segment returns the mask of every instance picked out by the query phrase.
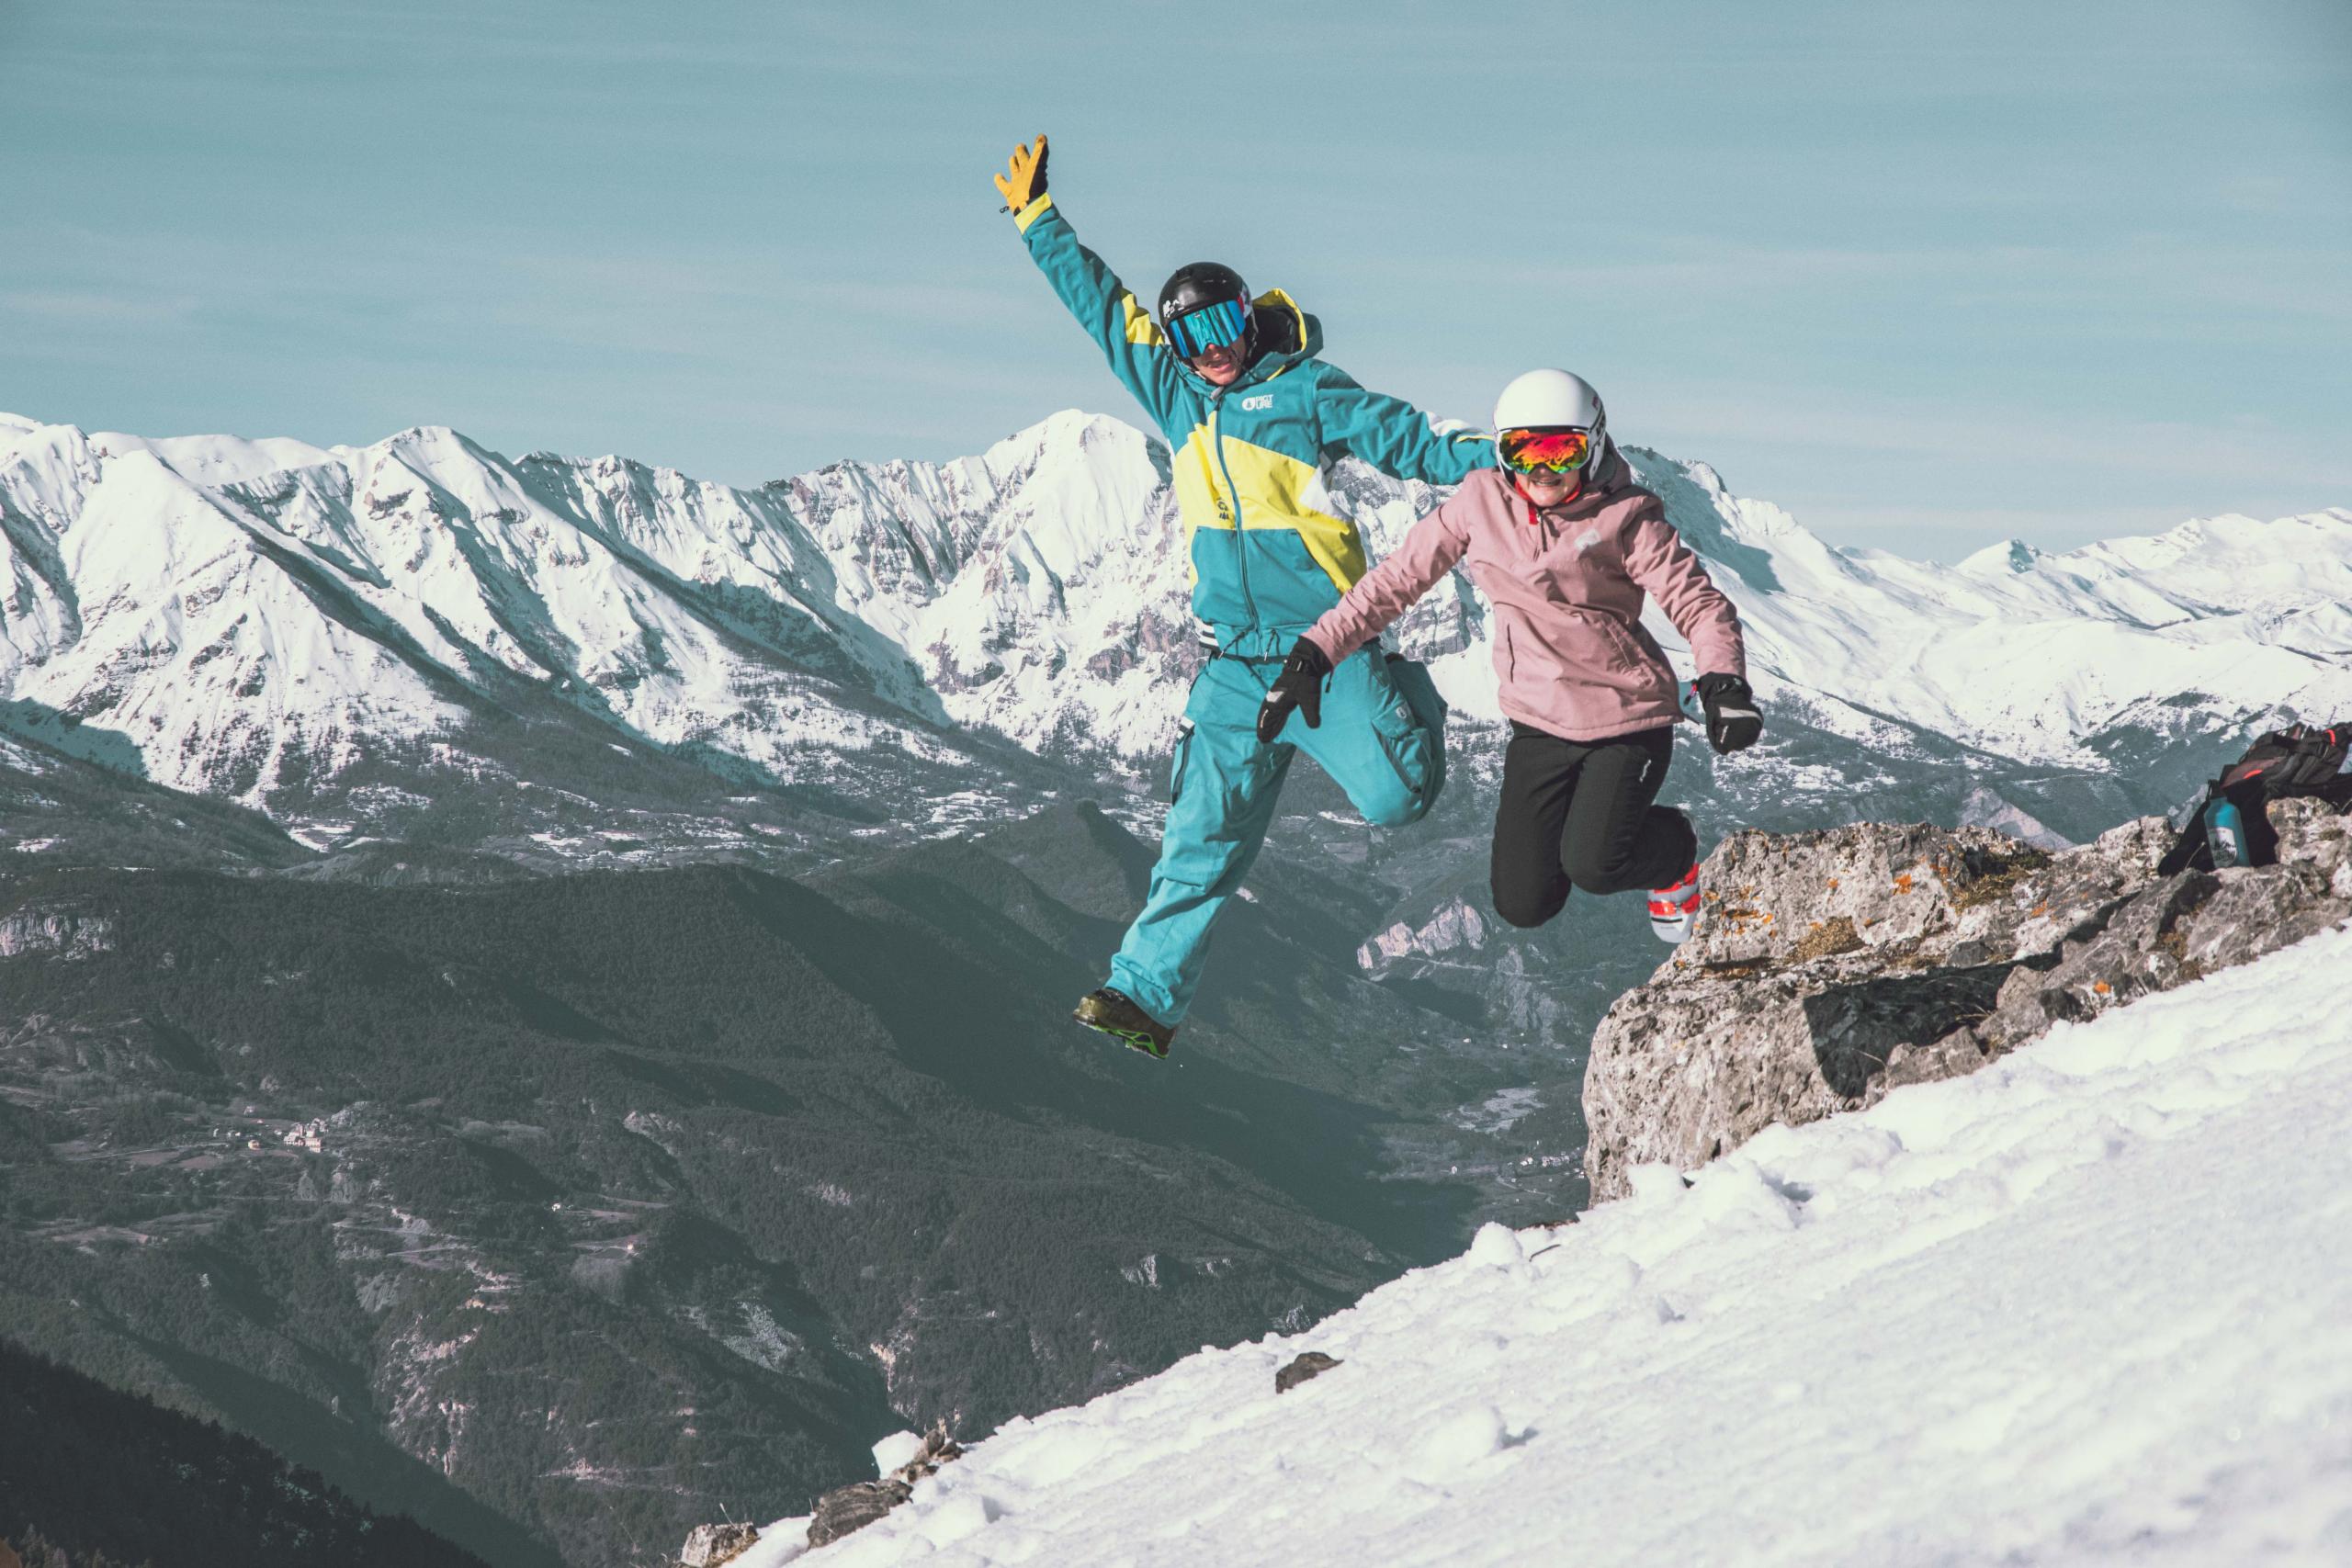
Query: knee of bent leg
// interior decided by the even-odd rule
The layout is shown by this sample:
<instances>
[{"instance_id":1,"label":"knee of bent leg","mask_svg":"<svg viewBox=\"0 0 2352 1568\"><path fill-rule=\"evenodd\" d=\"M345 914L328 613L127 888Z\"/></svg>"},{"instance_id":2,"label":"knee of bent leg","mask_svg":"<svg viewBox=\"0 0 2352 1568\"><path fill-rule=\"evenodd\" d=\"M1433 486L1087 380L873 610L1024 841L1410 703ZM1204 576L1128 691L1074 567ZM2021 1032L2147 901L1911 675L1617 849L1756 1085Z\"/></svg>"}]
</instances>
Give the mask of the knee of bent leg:
<instances>
[{"instance_id":1,"label":"knee of bent leg","mask_svg":"<svg viewBox=\"0 0 2352 1568\"><path fill-rule=\"evenodd\" d=\"M1383 828L1403 827L1419 820L1428 813L1430 803L1425 793L1408 787L1402 779L1367 792L1353 803L1367 821Z\"/></svg>"},{"instance_id":2,"label":"knee of bent leg","mask_svg":"<svg viewBox=\"0 0 2352 1568\"><path fill-rule=\"evenodd\" d=\"M1540 928L1555 918L1565 906L1565 900L1548 901L1497 899L1495 907L1497 914L1510 926L1525 930Z\"/></svg>"},{"instance_id":3,"label":"knee of bent leg","mask_svg":"<svg viewBox=\"0 0 2352 1568\"><path fill-rule=\"evenodd\" d=\"M1366 821L1385 829L1408 825L1427 815L1436 792L1426 787L1426 771L1415 777L1414 771L1384 755L1378 768L1363 767L1354 776L1338 775L1354 808Z\"/></svg>"},{"instance_id":4,"label":"knee of bent leg","mask_svg":"<svg viewBox=\"0 0 2352 1568\"><path fill-rule=\"evenodd\" d=\"M1443 739L1414 720L1401 700L1392 712L1374 718L1371 736L1377 752L1364 756L1354 778L1345 781L1353 805L1369 822L1394 829L1418 821L1429 813L1439 793L1443 769Z\"/></svg>"},{"instance_id":5,"label":"knee of bent leg","mask_svg":"<svg viewBox=\"0 0 2352 1568\"><path fill-rule=\"evenodd\" d=\"M1592 895L1606 895L1631 889L1635 884L1629 874L1634 859L1631 853L1620 851L1615 852L1588 849L1569 852L1564 858L1564 868L1571 884L1577 889Z\"/></svg>"},{"instance_id":6,"label":"knee of bent leg","mask_svg":"<svg viewBox=\"0 0 2352 1568\"><path fill-rule=\"evenodd\" d=\"M1564 852L1564 867L1574 887L1591 894L1605 895L1661 885L1651 880L1654 874L1670 880L1695 857L1696 837L1686 815L1673 807L1650 807L1641 833L1630 842L1609 845L1571 845Z\"/></svg>"},{"instance_id":7,"label":"knee of bent leg","mask_svg":"<svg viewBox=\"0 0 2352 1568\"><path fill-rule=\"evenodd\" d=\"M1498 880L1491 886L1493 907L1498 917L1510 925L1521 929L1533 929L1546 924L1559 913L1566 902L1569 888L1566 883L1549 889L1531 885L1509 886Z\"/></svg>"}]
</instances>

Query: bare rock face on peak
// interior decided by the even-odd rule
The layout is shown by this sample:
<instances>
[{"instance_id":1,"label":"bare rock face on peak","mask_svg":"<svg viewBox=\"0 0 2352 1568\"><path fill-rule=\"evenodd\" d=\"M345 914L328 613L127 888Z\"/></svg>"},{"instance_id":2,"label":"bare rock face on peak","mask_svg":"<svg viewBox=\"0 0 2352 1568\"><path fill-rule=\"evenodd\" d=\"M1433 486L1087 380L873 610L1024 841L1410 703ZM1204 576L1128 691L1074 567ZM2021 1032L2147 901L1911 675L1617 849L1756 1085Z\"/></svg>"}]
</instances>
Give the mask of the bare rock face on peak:
<instances>
[{"instance_id":1,"label":"bare rock face on peak","mask_svg":"<svg viewBox=\"0 0 2352 1568\"><path fill-rule=\"evenodd\" d=\"M2352 819L2314 800L2289 800L2269 807L2281 840L2278 865L2157 876L2156 866L2172 837L2162 818L2138 818L2082 847L2050 853L1984 829L1860 824L1811 833L1735 833L1705 863L1705 903L1693 938L1646 983L1620 998L1596 1032L1585 1085L1586 1169L1596 1201L1626 1194L1633 1166L1661 1161L1687 1169L1732 1149L1772 1123L1799 1124L1873 1103L1892 1087L1962 1075L2067 1021L2260 956L2352 917Z\"/></svg>"}]
</instances>

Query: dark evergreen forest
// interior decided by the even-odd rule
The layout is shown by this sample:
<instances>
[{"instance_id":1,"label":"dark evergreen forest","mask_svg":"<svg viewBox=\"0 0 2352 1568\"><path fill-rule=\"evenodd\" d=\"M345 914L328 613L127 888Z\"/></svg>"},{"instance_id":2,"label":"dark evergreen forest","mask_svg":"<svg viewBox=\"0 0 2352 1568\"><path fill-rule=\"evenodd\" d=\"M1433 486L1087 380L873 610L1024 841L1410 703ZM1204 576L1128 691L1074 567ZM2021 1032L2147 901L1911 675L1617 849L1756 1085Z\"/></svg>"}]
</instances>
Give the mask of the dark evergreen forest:
<instances>
[{"instance_id":1,"label":"dark evergreen forest","mask_svg":"<svg viewBox=\"0 0 2352 1568\"><path fill-rule=\"evenodd\" d=\"M267 1562L336 1563L340 1568L415 1568L424 1564L482 1568L481 1561L404 1518L375 1516L307 1470L297 1468L255 1441L96 1382L0 1339L0 1539L33 1568L91 1568L144 1563L158 1568L246 1568Z\"/></svg>"}]
</instances>

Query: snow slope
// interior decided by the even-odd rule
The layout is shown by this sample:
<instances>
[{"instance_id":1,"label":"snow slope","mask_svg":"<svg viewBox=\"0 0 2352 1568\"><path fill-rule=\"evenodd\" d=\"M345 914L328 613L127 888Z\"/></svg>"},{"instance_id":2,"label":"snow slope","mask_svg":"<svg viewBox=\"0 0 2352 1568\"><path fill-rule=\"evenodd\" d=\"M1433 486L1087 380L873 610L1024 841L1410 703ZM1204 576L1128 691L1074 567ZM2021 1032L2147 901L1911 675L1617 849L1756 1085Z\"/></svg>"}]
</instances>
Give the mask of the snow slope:
<instances>
[{"instance_id":1,"label":"snow slope","mask_svg":"<svg viewBox=\"0 0 2352 1568\"><path fill-rule=\"evenodd\" d=\"M889 1517L801 1562L828 1568L876 1565L1443 1564L2340 1564L2352 1561L2352 1190L2341 1169L2352 1135L2352 1013L2332 1004L2352 967L2352 930L2337 929L2265 960L2071 1027L1967 1078L1897 1090L1871 1111L1769 1133L1684 1180L1653 1167L1631 1197L1555 1231L1486 1228L1464 1258L1406 1277L1305 1335L1204 1353L1088 1405L1012 1424L927 1482ZM1290 1393L1273 1393L1274 1370L1311 1347L1345 1363ZM785 1530L743 1560L760 1565L796 1557Z\"/></svg>"}]
</instances>

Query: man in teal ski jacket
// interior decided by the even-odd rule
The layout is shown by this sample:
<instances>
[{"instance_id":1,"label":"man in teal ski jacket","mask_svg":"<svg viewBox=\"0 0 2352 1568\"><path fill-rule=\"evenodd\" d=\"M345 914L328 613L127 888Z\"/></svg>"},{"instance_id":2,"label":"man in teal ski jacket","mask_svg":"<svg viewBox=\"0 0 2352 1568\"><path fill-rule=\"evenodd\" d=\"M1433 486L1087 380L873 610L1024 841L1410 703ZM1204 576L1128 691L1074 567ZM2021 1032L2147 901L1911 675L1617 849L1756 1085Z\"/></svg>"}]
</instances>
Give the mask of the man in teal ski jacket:
<instances>
[{"instance_id":1,"label":"man in teal ski jacket","mask_svg":"<svg viewBox=\"0 0 2352 1568\"><path fill-rule=\"evenodd\" d=\"M1214 919L1240 886L1263 840L1294 754L1303 749L1339 784L1368 821L1397 827L1425 815L1443 784L1443 705L1420 666L1368 646L1317 677L1320 703L1303 705L1272 744L1256 735L1257 712L1300 637L1368 569L1357 529L1331 513L1323 466L1351 454L1396 477L1451 485L1493 461L1489 437L1440 425L1405 401L1366 389L1321 358L1321 325L1277 288L1252 297L1229 267L1196 263L1177 272L1149 311L1078 238L1046 190L1046 138L1017 149L996 184L1036 265L1168 440L1193 574L1193 609L1215 641L1215 652L1192 686L1172 767L1170 810L1143 910L1126 933L1106 985L1080 1001L1077 1020L1161 1057L1195 992Z\"/></svg>"}]
</instances>

